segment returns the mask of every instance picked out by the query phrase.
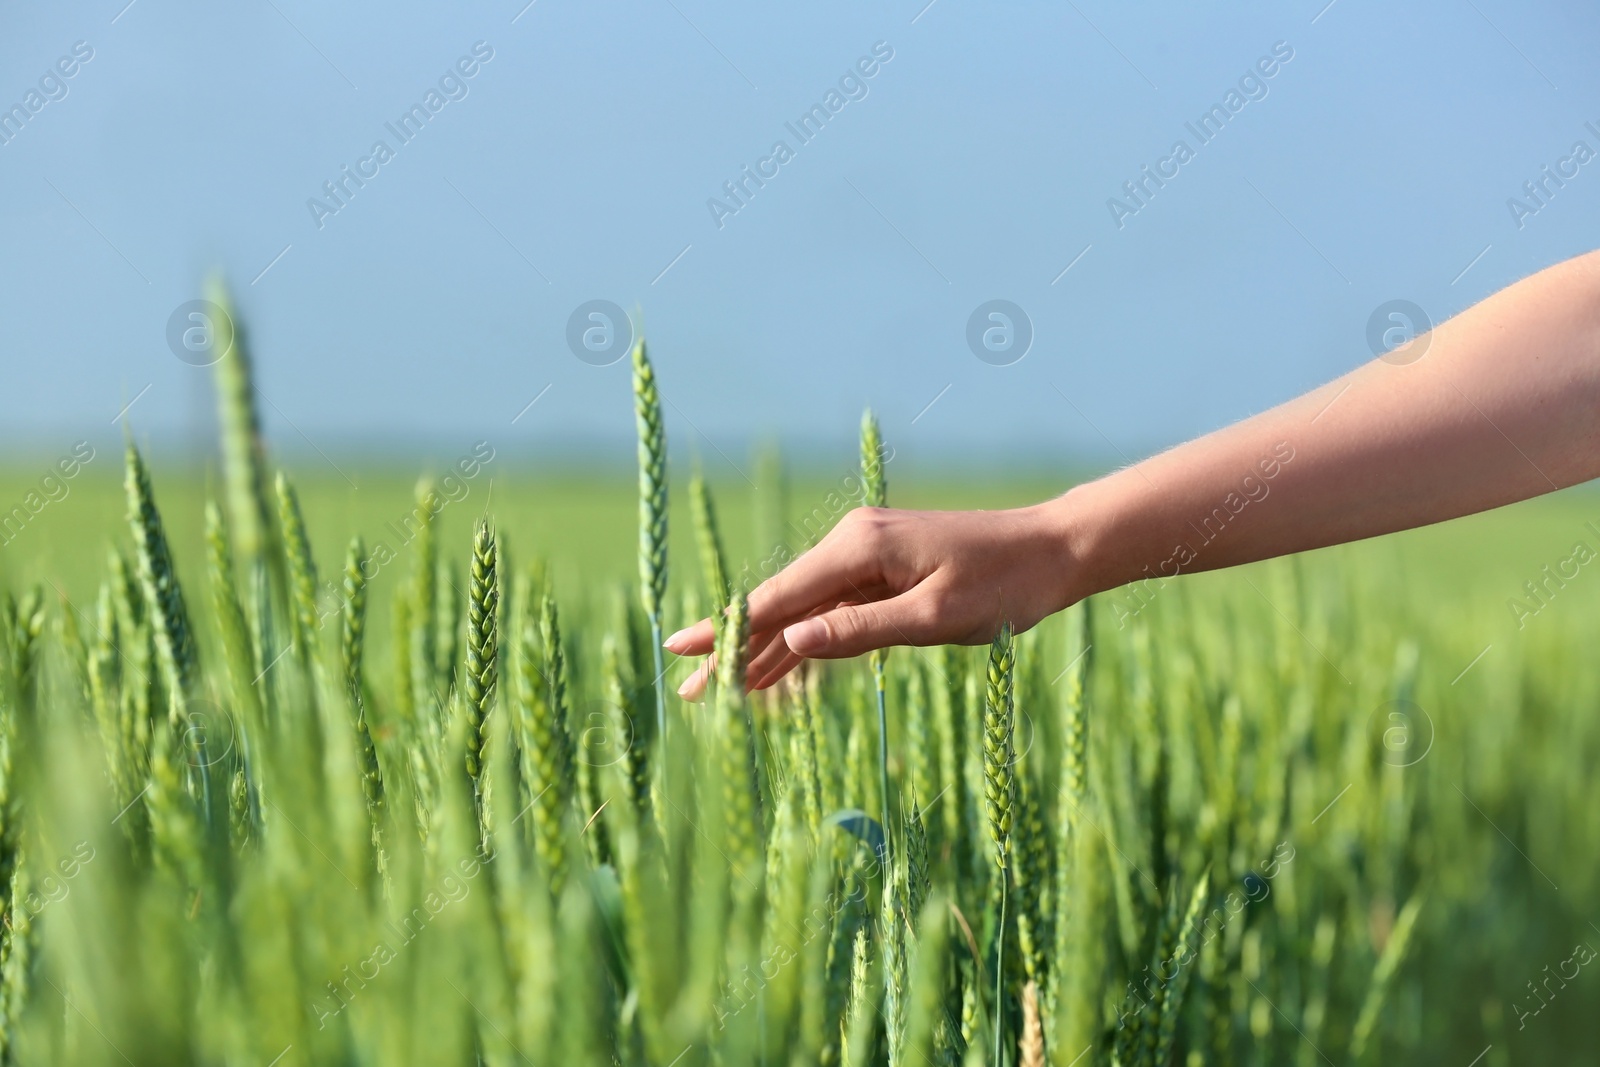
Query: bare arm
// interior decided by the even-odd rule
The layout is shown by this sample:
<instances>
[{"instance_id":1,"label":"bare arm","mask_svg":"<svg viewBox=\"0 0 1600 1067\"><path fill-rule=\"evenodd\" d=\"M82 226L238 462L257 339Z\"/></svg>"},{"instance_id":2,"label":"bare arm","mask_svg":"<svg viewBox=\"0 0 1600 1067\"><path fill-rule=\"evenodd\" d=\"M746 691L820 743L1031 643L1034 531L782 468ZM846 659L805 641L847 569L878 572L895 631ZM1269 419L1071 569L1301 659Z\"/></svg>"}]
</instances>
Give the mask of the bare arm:
<instances>
[{"instance_id":1,"label":"bare arm","mask_svg":"<svg viewBox=\"0 0 1600 1067\"><path fill-rule=\"evenodd\" d=\"M1403 348L1294 400L1031 507L999 512L919 512L859 508L812 550L751 593L752 686L769 686L805 658L836 658L895 644L977 643L988 639L1003 618L1023 629L1088 595L1128 583L1226 567L1438 522L1551 492L1600 474L1600 255L1593 252L1540 272L1490 297ZM712 628L708 619L668 639L667 648L681 655L709 652ZM687 697L703 690L703 673L684 686Z\"/></svg>"}]
</instances>

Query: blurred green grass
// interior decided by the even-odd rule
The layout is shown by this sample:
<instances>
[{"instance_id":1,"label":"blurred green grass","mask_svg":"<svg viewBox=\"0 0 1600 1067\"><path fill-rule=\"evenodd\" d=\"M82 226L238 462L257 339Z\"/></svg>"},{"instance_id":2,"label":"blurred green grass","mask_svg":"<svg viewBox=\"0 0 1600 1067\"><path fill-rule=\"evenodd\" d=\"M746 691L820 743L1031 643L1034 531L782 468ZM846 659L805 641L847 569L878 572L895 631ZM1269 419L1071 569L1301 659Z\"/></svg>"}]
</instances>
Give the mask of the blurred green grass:
<instances>
[{"instance_id":1,"label":"blurred green grass","mask_svg":"<svg viewBox=\"0 0 1600 1067\"><path fill-rule=\"evenodd\" d=\"M1457 613L1498 629L1516 626L1507 602L1546 565L1566 558L1580 539L1600 550L1600 538L1584 525L1600 521L1600 492L1579 487L1539 499L1417 530L1305 554L1308 566L1332 568L1356 584L1371 584L1416 606ZM561 594L576 595L636 577L636 490L631 472L538 469L497 460L459 488L437 518L441 546L466 546L475 520L491 510L515 561L545 561ZM14 586L39 580L82 605L92 597L104 571L106 550L126 539L119 456L102 449L58 500L50 501L17 533L0 537L0 574ZM402 525L412 509L420 473L391 467L342 465L343 475L315 459L286 468L302 497L315 555L324 572L331 574L353 532L388 546L402 563L374 581L375 596L410 569ZM893 480L891 501L899 508L996 509L1033 503L1065 491L1069 479L940 477L922 474ZM155 488L187 587L201 589L201 514L206 498L219 495L217 476L155 458ZM754 571L772 552L773 523L760 532L764 495L743 476L710 480L733 571L748 563ZM813 470L788 477L779 534L792 546L840 514L845 471L834 477ZM696 560L683 470L677 470L671 500L671 557L679 567ZM0 470L0 517L38 488L40 469L14 465ZM1574 595L1559 595L1528 626L1554 624L1593 597L1581 591L1589 575L1586 567L1573 582ZM1199 586L1235 580L1226 574L1185 578Z\"/></svg>"}]
</instances>

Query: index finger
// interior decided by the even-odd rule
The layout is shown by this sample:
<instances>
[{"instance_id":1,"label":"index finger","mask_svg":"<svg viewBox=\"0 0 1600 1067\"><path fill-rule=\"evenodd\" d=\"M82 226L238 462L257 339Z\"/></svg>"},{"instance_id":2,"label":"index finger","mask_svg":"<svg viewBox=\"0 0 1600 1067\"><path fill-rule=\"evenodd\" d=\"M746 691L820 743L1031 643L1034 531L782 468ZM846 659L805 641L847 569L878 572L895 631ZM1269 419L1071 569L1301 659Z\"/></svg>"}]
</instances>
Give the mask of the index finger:
<instances>
[{"instance_id":1,"label":"index finger","mask_svg":"<svg viewBox=\"0 0 1600 1067\"><path fill-rule=\"evenodd\" d=\"M858 593L863 585L878 585L881 568L868 538L849 532L841 523L820 542L748 594L749 623L752 634L778 628L812 613L819 607ZM705 655L713 650L715 638L715 621L708 617L670 636L663 646L678 655Z\"/></svg>"}]
</instances>

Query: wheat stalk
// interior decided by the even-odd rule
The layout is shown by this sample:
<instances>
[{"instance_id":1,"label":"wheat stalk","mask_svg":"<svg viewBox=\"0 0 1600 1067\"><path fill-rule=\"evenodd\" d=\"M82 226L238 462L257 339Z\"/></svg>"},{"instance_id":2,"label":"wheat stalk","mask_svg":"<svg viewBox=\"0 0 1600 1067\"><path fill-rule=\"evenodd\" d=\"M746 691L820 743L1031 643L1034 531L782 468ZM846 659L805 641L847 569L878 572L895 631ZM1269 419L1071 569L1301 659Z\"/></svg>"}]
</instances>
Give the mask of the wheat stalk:
<instances>
[{"instance_id":1,"label":"wheat stalk","mask_svg":"<svg viewBox=\"0 0 1600 1067\"><path fill-rule=\"evenodd\" d=\"M534 848L557 893L564 882L567 866L565 817L571 798L571 761L563 679L553 676L561 658L559 620L553 599L546 594L538 616L525 609L517 661L519 670L517 731L525 796L521 798L530 826Z\"/></svg>"},{"instance_id":2,"label":"wheat stalk","mask_svg":"<svg viewBox=\"0 0 1600 1067\"><path fill-rule=\"evenodd\" d=\"M861 476L863 488L863 502L866 507L886 507L886 480L883 468L883 444L878 419L869 407L863 414L860 433ZM887 653L882 649L871 652L869 659L874 679L878 725L881 817L884 824L888 823L889 788L885 666Z\"/></svg>"},{"instance_id":3,"label":"wheat stalk","mask_svg":"<svg viewBox=\"0 0 1600 1067\"><path fill-rule=\"evenodd\" d=\"M364 542L358 534L349 544L344 567L340 641L343 675L353 709L361 769L363 793L371 829L371 839L380 876L386 871L385 854L382 839L382 816L384 789L382 770L366 713L367 699L363 673L367 600L367 579L362 567L367 554Z\"/></svg>"},{"instance_id":4,"label":"wheat stalk","mask_svg":"<svg viewBox=\"0 0 1600 1067\"><path fill-rule=\"evenodd\" d=\"M878 939L881 946L884 985L883 998L883 1016L889 1065L899 1065L903 1059L902 1047L906 1036L906 996L908 980L909 927L907 881L907 873L903 855L895 855L887 867L881 895Z\"/></svg>"},{"instance_id":5,"label":"wheat stalk","mask_svg":"<svg viewBox=\"0 0 1600 1067\"><path fill-rule=\"evenodd\" d=\"M731 594L713 500L703 475L697 471L690 481L690 502L704 578L711 595L714 611L719 614L727 607Z\"/></svg>"},{"instance_id":6,"label":"wheat stalk","mask_svg":"<svg viewBox=\"0 0 1600 1067\"><path fill-rule=\"evenodd\" d=\"M256 402L251 359L228 292L219 275L208 279L206 296L232 320L231 345L215 364L215 377L222 437L223 469L233 529L241 553L248 562L263 556L270 539L270 510L267 506L264 451Z\"/></svg>"},{"instance_id":7,"label":"wheat stalk","mask_svg":"<svg viewBox=\"0 0 1600 1067\"><path fill-rule=\"evenodd\" d=\"M355 535L348 544L343 571L340 642L340 660L346 687L358 698L365 690L363 673L366 625L367 593L367 578L362 566L367 557L365 543L360 535Z\"/></svg>"},{"instance_id":8,"label":"wheat stalk","mask_svg":"<svg viewBox=\"0 0 1600 1067\"><path fill-rule=\"evenodd\" d=\"M745 688L745 673L748 662L748 603L743 594L735 594L723 619L717 643L717 681L716 704L720 729L720 751L723 794L722 819L730 840L729 848L736 890L749 884L748 877L759 863L761 834L755 740Z\"/></svg>"},{"instance_id":9,"label":"wheat stalk","mask_svg":"<svg viewBox=\"0 0 1600 1067\"><path fill-rule=\"evenodd\" d=\"M317 574L297 493L280 471L274 481L290 581L291 633L295 652L305 662L311 662L315 654L315 639L319 626L316 598Z\"/></svg>"},{"instance_id":10,"label":"wheat stalk","mask_svg":"<svg viewBox=\"0 0 1600 1067\"><path fill-rule=\"evenodd\" d=\"M991 645L988 662L986 698L983 722L983 760L985 809L995 863L1001 871L1007 870L1013 819L1013 804L1015 789L1014 728L1014 687L1015 647L1011 625L1003 624Z\"/></svg>"},{"instance_id":11,"label":"wheat stalk","mask_svg":"<svg viewBox=\"0 0 1600 1067\"><path fill-rule=\"evenodd\" d=\"M436 493L431 481L424 479L417 486L414 512L417 527L414 537L415 555L410 598L410 669L414 712L419 720L426 719L433 734L442 735L444 702L437 686L438 673L437 640L439 614L438 569L438 553L432 503Z\"/></svg>"},{"instance_id":12,"label":"wheat stalk","mask_svg":"<svg viewBox=\"0 0 1600 1067\"><path fill-rule=\"evenodd\" d=\"M234 579L233 560L221 510L214 502L208 502L205 508L205 538L208 554L208 571L212 593L212 601L235 699L242 703L253 700L255 692L252 654L246 619Z\"/></svg>"},{"instance_id":13,"label":"wheat stalk","mask_svg":"<svg viewBox=\"0 0 1600 1067\"><path fill-rule=\"evenodd\" d=\"M639 488L639 562L641 599L650 627L655 674L652 686L655 694L657 743L664 748L666 741L666 710L662 656L662 612L667 584L667 499L668 477L664 422L659 392L644 341L641 337L633 350L633 387L638 440Z\"/></svg>"},{"instance_id":14,"label":"wheat stalk","mask_svg":"<svg viewBox=\"0 0 1600 1067\"><path fill-rule=\"evenodd\" d=\"M483 851L488 852L490 784L484 754L490 742L489 716L492 710L498 678L497 618L499 606L499 592L495 532L487 522L479 521L474 534L469 581L465 689L467 715L466 768L473 785Z\"/></svg>"},{"instance_id":15,"label":"wheat stalk","mask_svg":"<svg viewBox=\"0 0 1600 1067\"><path fill-rule=\"evenodd\" d=\"M995 983L994 1027L995 1063L1001 1063L1004 1007L1003 991L1008 871L1015 787L1014 748L1014 688L1015 644L1010 623L1004 623L992 643L988 663L983 745L985 808L994 858L999 872L1000 916L996 934L997 956Z\"/></svg>"},{"instance_id":16,"label":"wheat stalk","mask_svg":"<svg viewBox=\"0 0 1600 1067\"><path fill-rule=\"evenodd\" d=\"M1155 1051L1152 1063L1159 1067L1165 1067L1172 1055L1185 994L1200 948L1197 939L1198 924L1209 897L1209 871L1203 873L1192 891L1176 940L1176 952L1182 956L1181 960L1176 956L1167 959L1178 967L1177 972L1165 980L1161 990Z\"/></svg>"},{"instance_id":17,"label":"wheat stalk","mask_svg":"<svg viewBox=\"0 0 1600 1067\"><path fill-rule=\"evenodd\" d=\"M1016 775L1014 863L1013 868L1018 946L1027 980L1039 987L1044 986L1047 969L1050 934L1046 892L1051 880L1050 860L1044 816L1045 808L1039 801L1030 760Z\"/></svg>"},{"instance_id":18,"label":"wheat stalk","mask_svg":"<svg viewBox=\"0 0 1600 1067\"><path fill-rule=\"evenodd\" d=\"M168 690L170 724L178 730L186 703L198 678L199 664L192 626L159 513L155 503L147 469L136 445L127 445L125 485L128 503L128 520L134 536L138 574L146 607L152 621L157 651Z\"/></svg>"},{"instance_id":19,"label":"wheat stalk","mask_svg":"<svg viewBox=\"0 0 1600 1067\"><path fill-rule=\"evenodd\" d=\"M1350 1048L1352 1060L1358 1062L1363 1058L1374 1032L1390 987L1406 955L1414 927L1425 898L1419 894L1412 897L1401 910L1381 952L1373 973L1372 981L1353 1027Z\"/></svg>"},{"instance_id":20,"label":"wheat stalk","mask_svg":"<svg viewBox=\"0 0 1600 1067\"><path fill-rule=\"evenodd\" d=\"M1037 983L1031 979L1024 984L1022 991L1022 1031L1019 1042L1018 1067L1045 1067L1045 1043L1039 1003L1039 989Z\"/></svg>"}]
</instances>

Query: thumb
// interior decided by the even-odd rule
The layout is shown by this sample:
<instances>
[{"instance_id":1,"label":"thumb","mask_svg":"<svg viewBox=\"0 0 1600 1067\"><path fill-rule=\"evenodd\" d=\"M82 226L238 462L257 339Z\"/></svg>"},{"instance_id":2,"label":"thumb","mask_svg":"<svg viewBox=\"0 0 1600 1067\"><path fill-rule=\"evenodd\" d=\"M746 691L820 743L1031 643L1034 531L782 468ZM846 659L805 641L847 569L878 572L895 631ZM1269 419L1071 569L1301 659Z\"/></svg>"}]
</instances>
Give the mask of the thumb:
<instances>
[{"instance_id":1,"label":"thumb","mask_svg":"<svg viewBox=\"0 0 1600 1067\"><path fill-rule=\"evenodd\" d=\"M857 605L847 605L793 624L784 630L784 639L790 650L798 655L810 658L849 658L889 646L925 644L931 621L924 610L923 597L913 590L885 600Z\"/></svg>"}]
</instances>

